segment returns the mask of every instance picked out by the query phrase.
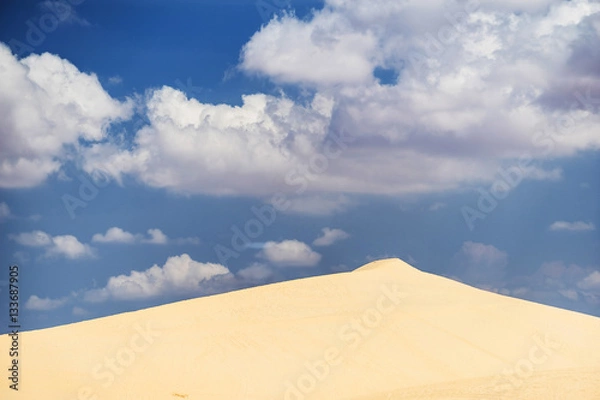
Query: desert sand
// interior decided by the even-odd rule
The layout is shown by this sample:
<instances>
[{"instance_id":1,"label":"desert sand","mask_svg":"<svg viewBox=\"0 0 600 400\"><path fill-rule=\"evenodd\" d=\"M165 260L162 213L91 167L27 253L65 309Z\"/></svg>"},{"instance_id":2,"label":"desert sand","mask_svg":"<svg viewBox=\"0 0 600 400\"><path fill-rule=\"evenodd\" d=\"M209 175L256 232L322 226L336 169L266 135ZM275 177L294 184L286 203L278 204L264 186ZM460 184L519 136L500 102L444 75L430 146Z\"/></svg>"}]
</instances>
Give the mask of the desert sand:
<instances>
[{"instance_id":1,"label":"desert sand","mask_svg":"<svg viewBox=\"0 0 600 400\"><path fill-rule=\"evenodd\" d=\"M535 399L600 400L600 318L533 303L480 290L452 280L420 271L395 258L371 263L352 272L296 280L180 302L58 327L21 333L20 391L11 390L6 367L0 390L0 399L73 400L93 399L140 400L211 399L294 400L322 399L367 400L436 399L460 400ZM0 358L2 366L9 366L9 336L0 336Z\"/></svg>"}]
</instances>

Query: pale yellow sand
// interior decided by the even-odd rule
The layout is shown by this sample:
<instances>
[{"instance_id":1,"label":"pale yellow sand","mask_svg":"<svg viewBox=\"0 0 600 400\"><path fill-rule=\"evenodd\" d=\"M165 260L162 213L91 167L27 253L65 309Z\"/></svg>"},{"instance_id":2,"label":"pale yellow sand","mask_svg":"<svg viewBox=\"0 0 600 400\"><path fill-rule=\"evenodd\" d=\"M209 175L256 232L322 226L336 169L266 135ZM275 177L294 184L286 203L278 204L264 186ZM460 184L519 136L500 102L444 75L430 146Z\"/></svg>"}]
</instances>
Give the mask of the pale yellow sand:
<instances>
[{"instance_id":1,"label":"pale yellow sand","mask_svg":"<svg viewBox=\"0 0 600 400\"><path fill-rule=\"evenodd\" d=\"M557 399L600 400L600 319L482 291L438 276L424 273L395 258L372 263L353 272L286 282L177 303L75 324L21 334L20 383L18 393L8 388L8 336L0 337L0 362L5 372L0 389L0 399L71 400L81 399L152 400L249 399L262 400L339 399L366 400L439 399L465 400L472 399Z\"/></svg>"}]
</instances>

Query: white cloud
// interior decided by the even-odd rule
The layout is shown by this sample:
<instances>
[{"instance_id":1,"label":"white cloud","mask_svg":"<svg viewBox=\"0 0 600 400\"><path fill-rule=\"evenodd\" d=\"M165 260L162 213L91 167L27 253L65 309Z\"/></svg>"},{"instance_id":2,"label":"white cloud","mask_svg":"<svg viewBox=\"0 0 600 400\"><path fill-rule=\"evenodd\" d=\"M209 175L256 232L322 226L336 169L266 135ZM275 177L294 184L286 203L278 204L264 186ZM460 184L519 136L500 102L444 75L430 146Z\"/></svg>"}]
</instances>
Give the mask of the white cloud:
<instances>
[{"instance_id":1,"label":"white cloud","mask_svg":"<svg viewBox=\"0 0 600 400\"><path fill-rule=\"evenodd\" d=\"M52 237L46 233L42 231L34 231L26 233L21 233L17 235L9 235L10 238L19 244L24 246L35 247L49 246L52 242Z\"/></svg>"},{"instance_id":2,"label":"white cloud","mask_svg":"<svg viewBox=\"0 0 600 400\"><path fill-rule=\"evenodd\" d=\"M600 271L593 271L583 279L577 283L578 287L585 290L596 291L600 295Z\"/></svg>"},{"instance_id":3,"label":"white cloud","mask_svg":"<svg viewBox=\"0 0 600 400\"><path fill-rule=\"evenodd\" d=\"M351 236L344 231L340 229L332 229L326 227L322 229L322 235L315 239L312 244L315 246L329 246L333 244L338 241L343 240Z\"/></svg>"},{"instance_id":4,"label":"white cloud","mask_svg":"<svg viewBox=\"0 0 600 400\"><path fill-rule=\"evenodd\" d=\"M84 300L90 302L100 302L108 300L130 300L151 298L166 294L195 293L209 292L213 290L212 283L221 279L233 278L228 269L220 264L208 263L202 263L195 261L186 253L179 256L169 257L163 267L155 265L144 271L133 271L129 274L110 277L107 284L104 288L90 290L85 293Z\"/></svg>"},{"instance_id":5,"label":"white cloud","mask_svg":"<svg viewBox=\"0 0 600 400\"><path fill-rule=\"evenodd\" d=\"M131 111L131 103L122 103L113 99L104 91L95 75L83 73L67 61L47 53L40 55L33 54L20 60L14 56L6 45L0 43L0 163L0 188L30 187L40 184L51 174L58 172L63 161L68 158L66 146L79 147L79 141L99 141L105 138L108 126L111 122L130 117Z\"/></svg>"},{"instance_id":6,"label":"white cloud","mask_svg":"<svg viewBox=\"0 0 600 400\"><path fill-rule=\"evenodd\" d=\"M0 205L0 222L10 217L11 217L11 213L10 209L6 203L5 202L1 202Z\"/></svg>"},{"instance_id":7,"label":"white cloud","mask_svg":"<svg viewBox=\"0 0 600 400\"><path fill-rule=\"evenodd\" d=\"M149 239L144 240L145 243L156 244L165 244L169 241L168 240L167 236L159 229L149 229L147 232L149 236Z\"/></svg>"},{"instance_id":8,"label":"white cloud","mask_svg":"<svg viewBox=\"0 0 600 400\"><path fill-rule=\"evenodd\" d=\"M287 240L280 242L275 242L271 241L264 244L263 250L258 255L258 257L262 258L277 266L302 267L309 267L316 266L319 262L321 258L320 254L315 252L306 244L297 240Z\"/></svg>"},{"instance_id":9,"label":"white cloud","mask_svg":"<svg viewBox=\"0 0 600 400\"><path fill-rule=\"evenodd\" d=\"M575 221L577 222L556 221L550 225L549 229L553 231L569 231L574 232L591 231L595 231L595 226L592 222Z\"/></svg>"},{"instance_id":10,"label":"white cloud","mask_svg":"<svg viewBox=\"0 0 600 400\"><path fill-rule=\"evenodd\" d=\"M159 229L149 229L147 232L147 236L140 234L135 234L125 231L118 227L110 227L105 234L98 233L93 235L92 242L107 243L124 243L129 244L138 243L157 244L161 245L169 243L173 243L179 245L184 245L189 244L196 245L201 243L200 239L196 237L190 237L170 239Z\"/></svg>"},{"instance_id":11,"label":"white cloud","mask_svg":"<svg viewBox=\"0 0 600 400\"><path fill-rule=\"evenodd\" d=\"M27 301L24 307L29 310L46 311L53 310L62 307L68 300L67 298L55 299L45 298L41 298L33 294Z\"/></svg>"},{"instance_id":12,"label":"white cloud","mask_svg":"<svg viewBox=\"0 0 600 400\"><path fill-rule=\"evenodd\" d=\"M506 267L508 263L508 257L507 253L498 249L492 245L468 241L464 242L459 252L454 257L458 267L456 274L463 280L468 283L480 285L497 285L502 283L506 273Z\"/></svg>"},{"instance_id":13,"label":"white cloud","mask_svg":"<svg viewBox=\"0 0 600 400\"><path fill-rule=\"evenodd\" d=\"M292 17L273 20L253 36L242 51L242 68L248 72L263 74L277 81L285 83L308 83L318 85L353 84L367 83L372 80L372 71L375 66L377 39L372 32L355 30L342 14L322 12L317 14L311 22L302 21ZM271 62L264 62L269 58Z\"/></svg>"},{"instance_id":14,"label":"white cloud","mask_svg":"<svg viewBox=\"0 0 600 400\"><path fill-rule=\"evenodd\" d=\"M600 121L595 89L600 89L600 74L577 71L591 56L593 43L582 42L583 32L594 38L598 35L594 27L600 5L583 1L554 3L539 1L532 5L488 1L465 12L465 2L437 0L435 6L414 0L403 2L388 0L326 0L324 8L303 21L291 15L273 20L254 35L242 50L240 69L249 74L258 74L277 82L311 87L317 94L311 102L258 94L245 96L241 107L200 103L169 87L153 90L147 100L149 125L137 132L133 148L126 149L113 145L96 145L86 152L86 168L102 167L119 179L127 173L152 186L190 193L257 195L263 198L279 191L295 196L337 195L359 193L400 195L438 192L496 180L499 166L516 164L518 157L530 155L534 161L521 172L525 179L558 180L562 175L560 168L546 169L542 161L552 158L576 155L579 150L600 148L600 139L595 130ZM400 77L393 85L382 85L372 76L375 66L394 70ZM350 140L327 154L333 138L342 134ZM301 201L295 207L302 212L316 208ZM571 60L574 47L584 59ZM585 98L589 87L592 98L579 103L576 97ZM456 23L445 17L460 14Z\"/></svg>"},{"instance_id":15,"label":"white cloud","mask_svg":"<svg viewBox=\"0 0 600 400\"><path fill-rule=\"evenodd\" d=\"M491 245L490 245L468 241L463 243L460 254L464 257L465 261L473 265L481 266L486 265L506 265L508 257L506 252L504 252Z\"/></svg>"},{"instance_id":16,"label":"white cloud","mask_svg":"<svg viewBox=\"0 0 600 400\"><path fill-rule=\"evenodd\" d=\"M46 257L59 256L63 256L69 259L77 259L85 257L93 257L94 251L89 245L81 243L75 236L67 235L52 236L42 231L34 231L27 233L23 233L16 235L9 235L9 238L21 245L31 247L42 247L46 248Z\"/></svg>"},{"instance_id":17,"label":"white cloud","mask_svg":"<svg viewBox=\"0 0 600 400\"><path fill-rule=\"evenodd\" d=\"M129 116L130 107L107 96L94 75L83 74L66 61L52 55L30 56L20 61L1 47L0 105L2 137L1 150L0 187L33 186L58 169L65 158L64 145L76 146L86 171L103 168L120 182L126 174L152 187L187 193L257 196L264 199L278 191L294 196L371 194L402 195L445 191L495 181L500 166L514 165L521 155L534 159L521 173L527 179L557 180L562 176L559 168L548 168L543 161L575 156L582 151L600 149L599 74L596 48L599 38L600 3L581 0L565 2L541 0L530 2L487 0L469 10L464 8L473 1L435 0L434 4L413 0L326 0L323 9L302 20L291 15L273 20L252 36L241 52L240 71L309 89L295 101L281 95L252 94L243 97L242 106L201 103L170 87L149 90L143 100L149 124L133 133L133 143L121 144L114 138L101 143L111 122ZM392 70L398 77L397 82L384 85L372 76L376 67ZM299 210L313 209L300 201Z\"/></svg>"},{"instance_id":18,"label":"white cloud","mask_svg":"<svg viewBox=\"0 0 600 400\"><path fill-rule=\"evenodd\" d=\"M47 256L63 256L70 259L77 259L85 257L90 257L94 255L92 248L89 245L79 242L77 238L71 235L65 235L61 236L54 236L52 239L52 245L48 249L46 253Z\"/></svg>"},{"instance_id":19,"label":"white cloud","mask_svg":"<svg viewBox=\"0 0 600 400\"><path fill-rule=\"evenodd\" d=\"M296 164L300 165L313 153L327 131L332 106L318 96L309 106L301 107L290 100L261 94L244 96L242 107L204 104L194 99L187 99L183 93L170 87L152 91L147 100L148 116L150 124L137 132L134 150L121 149L112 144L97 145L87 149L85 169L89 171L100 168L108 171L119 181L123 174L134 174L149 186L167 188L182 192L196 192L220 195L241 194L270 194L285 185L285 176Z\"/></svg>"},{"instance_id":20,"label":"white cloud","mask_svg":"<svg viewBox=\"0 0 600 400\"><path fill-rule=\"evenodd\" d=\"M112 227L107 230L106 234L94 234L92 238L92 242L109 243L133 243L140 240L139 235L135 235L129 232L125 231L118 227Z\"/></svg>"}]
</instances>

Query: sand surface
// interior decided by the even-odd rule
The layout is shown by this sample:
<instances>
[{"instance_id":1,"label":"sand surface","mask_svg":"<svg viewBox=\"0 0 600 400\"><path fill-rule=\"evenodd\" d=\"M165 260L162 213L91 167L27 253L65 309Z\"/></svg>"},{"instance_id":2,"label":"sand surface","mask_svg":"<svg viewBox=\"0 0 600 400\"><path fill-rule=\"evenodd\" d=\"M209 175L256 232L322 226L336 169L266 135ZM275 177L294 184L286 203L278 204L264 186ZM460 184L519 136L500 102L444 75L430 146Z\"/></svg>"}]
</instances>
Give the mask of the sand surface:
<instances>
[{"instance_id":1,"label":"sand surface","mask_svg":"<svg viewBox=\"0 0 600 400\"><path fill-rule=\"evenodd\" d=\"M72 400L95 399L141 400L212 399L284 400L333 399L364 400L445 399L451 400L544 399L600 400L600 318L589 316L487 292L416 269L396 258L371 263L352 272L291 281L181 302L59 327L22 333L20 339L21 350L19 391L9 390L9 336L0 336L0 361L4 371L0 392L0 399Z\"/></svg>"}]
</instances>

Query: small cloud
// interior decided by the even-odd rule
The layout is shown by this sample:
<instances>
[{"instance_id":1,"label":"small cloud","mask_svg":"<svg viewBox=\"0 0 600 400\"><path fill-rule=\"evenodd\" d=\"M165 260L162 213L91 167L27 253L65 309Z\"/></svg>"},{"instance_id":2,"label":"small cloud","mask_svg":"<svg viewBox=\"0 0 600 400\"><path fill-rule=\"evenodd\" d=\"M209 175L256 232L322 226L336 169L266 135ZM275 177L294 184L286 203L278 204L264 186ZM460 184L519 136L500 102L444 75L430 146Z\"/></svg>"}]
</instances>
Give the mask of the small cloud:
<instances>
[{"instance_id":1,"label":"small cloud","mask_svg":"<svg viewBox=\"0 0 600 400\"><path fill-rule=\"evenodd\" d=\"M56 309L62 307L67 302L68 298L55 299L45 298L41 298L33 294L27 301L24 307L29 310L43 311L47 311Z\"/></svg>"},{"instance_id":2,"label":"small cloud","mask_svg":"<svg viewBox=\"0 0 600 400\"><path fill-rule=\"evenodd\" d=\"M594 231L596 226L590 222L576 221L577 222L556 221L550 225L549 229L552 231L568 231L573 232Z\"/></svg>"},{"instance_id":3,"label":"small cloud","mask_svg":"<svg viewBox=\"0 0 600 400\"><path fill-rule=\"evenodd\" d=\"M16 235L9 235L9 238L21 245L31 247L46 247L46 257L59 256L63 256L70 259L75 259L93 256L93 250L89 245L81 243L75 236L70 235L52 236L42 231L32 231L34 232L23 233Z\"/></svg>"},{"instance_id":4,"label":"small cloud","mask_svg":"<svg viewBox=\"0 0 600 400\"><path fill-rule=\"evenodd\" d=\"M312 244L315 246L329 246L333 244L338 241L346 239L350 237L350 235L344 231L340 229L333 229L325 227L321 230L323 232L321 236L314 240Z\"/></svg>"},{"instance_id":5,"label":"small cloud","mask_svg":"<svg viewBox=\"0 0 600 400\"><path fill-rule=\"evenodd\" d=\"M21 245L31 247L41 247L50 245L52 242L51 236L46 233L42 231L34 231L27 233L23 233L16 235L9 235L9 238Z\"/></svg>"},{"instance_id":6,"label":"small cloud","mask_svg":"<svg viewBox=\"0 0 600 400\"><path fill-rule=\"evenodd\" d=\"M441 202L437 202L433 204L429 207L430 212L431 211L437 211L446 207L447 206L446 203Z\"/></svg>"},{"instance_id":7,"label":"small cloud","mask_svg":"<svg viewBox=\"0 0 600 400\"><path fill-rule=\"evenodd\" d=\"M263 282L265 281L273 276L273 271L264 264L255 263L249 267L243 269L238 271L237 275L245 281L254 282Z\"/></svg>"},{"instance_id":8,"label":"small cloud","mask_svg":"<svg viewBox=\"0 0 600 400\"><path fill-rule=\"evenodd\" d=\"M169 257L163 267L155 265L144 271L133 271L128 275L122 275L110 277L107 284L104 288L88 290L84 295L84 300L88 302L103 302L109 300L135 300L151 298L167 294L192 293L210 291L212 281L221 277L231 277L232 275L228 269L222 265L211 263L202 263L195 261L186 253L179 256Z\"/></svg>"},{"instance_id":9,"label":"small cloud","mask_svg":"<svg viewBox=\"0 0 600 400\"><path fill-rule=\"evenodd\" d=\"M51 256L58 255L63 256L69 259L77 259L85 257L90 257L94 256L92 248L89 245L79 242L77 238L71 235L64 235L62 236L56 236L52 238L52 246L47 250L46 255Z\"/></svg>"},{"instance_id":10,"label":"small cloud","mask_svg":"<svg viewBox=\"0 0 600 400\"><path fill-rule=\"evenodd\" d=\"M458 270L456 274L460 276L463 281L470 284L481 285L490 285L496 287L501 283L506 273L506 267L508 263L508 257L507 253L498 249L492 245L468 241L464 242L460 250L454 257Z\"/></svg>"},{"instance_id":11,"label":"small cloud","mask_svg":"<svg viewBox=\"0 0 600 400\"><path fill-rule=\"evenodd\" d=\"M257 256L270 262L278 266L301 267L309 267L316 266L319 262L321 258L320 254L315 252L306 244L297 240L286 240L281 242L267 242L262 250Z\"/></svg>"},{"instance_id":12,"label":"small cloud","mask_svg":"<svg viewBox=\"0 0 600 400\"><path fill-rule=\"evenodd\" d=\"M159 229L149 229L147 232L150 237L151 238L143 240L144 243L157 244L166 244L168 241L168 237Z\"/></svg>"},{"instance_id":13,"label":"small cloud","mask_svg":"<svg viewBox=\"0 0 600 400\"><path fill-rule=\"evenodd\" d=\"M76 316L85 316L89 314L89 312L83 308L75 306L72 310L72 314Z\"/></svg>"},{"instance_id":14,"label":"small cloud","mask_svg":"<svg viewBox=\"0 0 600 400\"><path fill-rule=\"evenodd\" d=\"M580 185L581 188L584 189L588 189L592 186L587 182L582 182Z\"/></svg>"},{"instance_id":15,"label":"small cloud","mask_svg":"<svg viewBox=\"0 0 600 400\"><path fill-rule=\"evenodd\" d=\"M584 290L598 291L600 293L600 271L593 271L587 276L576 284L578 287Z\"/></svg>"},{"instance_id":16,"label":"small cloud","mask_svg":"<svg viewBox=\"0 0 600 400\"><path fill-rule=\"evenodd\" d=\"M131 233L127 232L122 229L118 227L112 227L107 230L106 234L95 234L92 238L92 242L109 243L133 243L139 240L139 237Z\"/></svg>"},{"instance_id":17,"label":"small cloud","mask_svg":"<svg viewBox=\"0 0 600 400\"><path fill-rule=\"evenodd\" d=\"M558 291L562 296L566 298L571 300L576 301L579 299L579 296L577 291L572 289L563 289Z\"/></svg>"},{"instance_id":18,"label":"small cloud","mask_svg":"<svg viewBox=\"0 0 600 400\"><path fill-rule=\"evenodd\" d=\"M108 79L109 84L114 85L118 85L122 83L123 81L122 77L121 77L118 75L110 77Z\"/></svg>"},{"instance_id":19,"label":"small cloud","mask_svg":"<svg viewBox=\"0 0 600 400\"><path fill-rule=\"evenodd\" d=\"M29 218L29 220L36 222L41 220L42 218L42 216L38 214L33 214L35 215L31 215L27 218Z\"/></svg>"}]
</instances>

